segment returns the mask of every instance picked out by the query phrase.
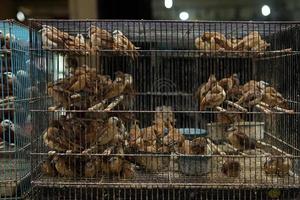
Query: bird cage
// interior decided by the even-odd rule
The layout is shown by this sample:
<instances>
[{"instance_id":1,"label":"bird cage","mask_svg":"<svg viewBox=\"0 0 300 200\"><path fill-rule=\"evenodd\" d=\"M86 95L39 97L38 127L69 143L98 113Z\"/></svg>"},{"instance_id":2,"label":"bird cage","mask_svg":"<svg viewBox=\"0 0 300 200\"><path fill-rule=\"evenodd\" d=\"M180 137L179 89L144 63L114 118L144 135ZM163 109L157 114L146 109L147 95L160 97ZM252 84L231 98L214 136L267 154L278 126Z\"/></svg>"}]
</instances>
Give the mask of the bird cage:
<instances>
[{"instance_id":1,"label":"bird cage","mask_svg":"<svg viewBox=\"0 0 300 200\"><path fill-rule=\"evenodd\" d=\"M276 198L289 199L296 198L300 184L299 173L299 81L297 77L299 73L299 23L265 22L144 21L88 20L31 20L31 64L32 83L34 88L32 112L32 180L34 197L95 199L99 198L116 199L132 198L173 199L219 199L254 199Z\"/></svg>"},{"instance_id":2,"label":"bird cage","mask_svg":"<svg viewBox=\"0 0 300 200\"><path fill-rule=\"evenodd\" d=\"M28 191L30 183L30 158L29 154L31 125L29 111L30 86L29 73L29 29L22 25L12 20L0 21L0 50L1 90L1 114L0 118L1 123L0 152L1 171L0 186L0 199L13 199L22 198Z\"/></svg>"}]
</instances>

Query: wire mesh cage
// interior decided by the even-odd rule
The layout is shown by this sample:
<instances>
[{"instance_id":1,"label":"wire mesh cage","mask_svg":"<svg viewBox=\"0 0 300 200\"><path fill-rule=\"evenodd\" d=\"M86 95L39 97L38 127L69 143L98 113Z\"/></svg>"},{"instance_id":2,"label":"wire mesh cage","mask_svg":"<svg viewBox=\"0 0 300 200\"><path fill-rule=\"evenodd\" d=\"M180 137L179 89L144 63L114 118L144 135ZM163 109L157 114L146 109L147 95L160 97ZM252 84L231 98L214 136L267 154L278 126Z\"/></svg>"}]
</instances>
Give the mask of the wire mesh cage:
<instances>
[{"instance_id":1,"label":"wire mesh cage","mask_svg":"<svg viewBox=\"0 0 300 200\"><path fill-rule=\"evenodd\" d=\"M127 188L205 188L215 186L222 188L299 188L299 83L298 76L299 24L290 22L204 22L154 21L68 20L31 20L31 65L32 83L34 88L32 108L32 182L34 188L60 186Z\"/></svg>"},{"instance_id":2,"label":"wire mesh cage","mask_svg":"<svg viewBox=\"0 0 300 200\"><path fill-rule=\"evenodd\" d=\"M29 148L31 126L29 110L30 85L29 74L29 29L22 25L17 23L12 20L6 20L4 21L0 21L0 35L1 43L0 52L1 88L1 119L0 155L1 164L0 187L0 199L15 199L20 198L28 192L29 186L30 163Z\"/></svg>"}]
</instances>

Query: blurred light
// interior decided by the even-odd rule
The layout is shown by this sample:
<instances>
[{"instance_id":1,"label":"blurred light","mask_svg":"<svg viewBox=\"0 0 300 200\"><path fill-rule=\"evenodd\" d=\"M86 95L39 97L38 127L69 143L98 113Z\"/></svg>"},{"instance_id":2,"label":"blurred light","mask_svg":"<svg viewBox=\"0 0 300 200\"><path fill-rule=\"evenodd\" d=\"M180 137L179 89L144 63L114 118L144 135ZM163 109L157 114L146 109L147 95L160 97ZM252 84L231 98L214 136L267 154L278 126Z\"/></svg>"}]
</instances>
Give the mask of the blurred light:
<instances>
[{"instance_id":1,"label":"blurred light","mask_svg":"<svg viewBox=\"0 0 300 200\"><path fill-rule=\"evenodd\" d=\"M263 16L267 16L270 15L271 11L270 7L268 5L264 5L263 7L262 5L261 11Z\"/></svg>"},{"instance_id":2,"label":"blurred light","mask_svg":"<svg viewBox=\"0 0 300 200\"><path fill-rule=\"evenodd\" d=\"M22 22L23 21L25 20L25 16L23 12L22 11L18 11L16 15L17 19Z\"/></svg>"},{"instance_id":3,"label":"blurred light","mask_svg":"<svg viewBox=\"0 0 300 200\"><path fill-rule=\"evenodd\" d=\"M172 8L173 4L173 0L164 0L164 3L165 7L169 9Z\"/></svg>"},{"instance_id":4,"label":"blurred light","mask_svg":"<svg viewBox=\"0 0 300 200\"><path fill-rule=\"evenodd\" d=\"M186 20L189 19L189 13L184 11L179 14L179 18L182 20Z\"/></svg>"}]
</instances>

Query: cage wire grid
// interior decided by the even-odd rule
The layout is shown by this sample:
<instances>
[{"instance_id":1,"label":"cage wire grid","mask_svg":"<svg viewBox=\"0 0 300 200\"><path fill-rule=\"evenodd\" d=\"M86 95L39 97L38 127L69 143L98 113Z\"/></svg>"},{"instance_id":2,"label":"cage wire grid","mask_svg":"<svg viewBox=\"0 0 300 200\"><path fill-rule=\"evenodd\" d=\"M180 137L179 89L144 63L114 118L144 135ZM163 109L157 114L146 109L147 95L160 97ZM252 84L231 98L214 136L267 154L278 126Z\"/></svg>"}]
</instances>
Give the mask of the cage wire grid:
<instances>
[{"instance_id":1,"label":"cage wire grid","mask_svg":"<svg viewBox=\"0 0 300 200\"><path fill-rule=\"evenodd\" d=\"M31 19L30 27L31 84L34 89L31 96L31 111L33 127L31 138L31 153L32 185L39 191L56 186L71 188L77 187L81 196L85 194L80 188L96 188L92 191L102 190L97 188L118 188L123 191L155 187L169 189L165 187L177 188L184 193L184 189L197 187L203 189L217 185L220 190L233 187L239 189L290 188L295 197L292 188L299 188L299 96L299 67L299 24L295 22L261 22L147 21L89 20L43 20ZM243 199L240 193L236 199ZM100 197L96 191L94 198Z\"/></svg>"},{"instance_id":2,"label":"cage wire grid","mask_svg":"<svg viewBox=\"0 0 300 200\"><path fill-rule=\"evenodd\" d=\"M3 199L20 199L28 194L30 183L30 162L29 158L30 134L30 126L31 128L29 109L30 88L29 71L29 28L12 20L0 20L0 34L1 42L0 53L1 55L0 60L1 80L0 84L1 92L1 100L0 104L1 114L0 161L1 159L0 198Z\"/></svg>"}]
</instances>

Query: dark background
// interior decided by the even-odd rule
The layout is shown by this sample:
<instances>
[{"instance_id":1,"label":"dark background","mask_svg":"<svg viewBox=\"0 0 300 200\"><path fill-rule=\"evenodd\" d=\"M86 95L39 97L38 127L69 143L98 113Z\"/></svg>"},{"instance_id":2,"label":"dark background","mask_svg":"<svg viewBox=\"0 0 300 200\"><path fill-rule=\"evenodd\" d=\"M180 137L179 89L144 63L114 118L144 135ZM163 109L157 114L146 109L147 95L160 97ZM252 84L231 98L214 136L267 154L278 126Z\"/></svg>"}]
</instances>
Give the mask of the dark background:
<instances>
[{"instance_id":1,"label":"dark background","mask_svg":"<svg viewBox=\"0 0 300 200\"><path fill-rule=\"evenodd\" d=\"M0 19L15 18L18 11L24 12L26 18L59 18L63 19L74 18L128 19L179 19L179 13L185 11L189 13L189 19L194 20L300 20L300 0L245 0L241 1L233 0L173 0L173 8L167 9L164 5L164 0L128 0L124 1L120 0L37 0L1 0L0 13ZM262 16L261 9L263 5L268 5L271 9L271 14L268 16Z\"/></svg>"}]
</instances>

